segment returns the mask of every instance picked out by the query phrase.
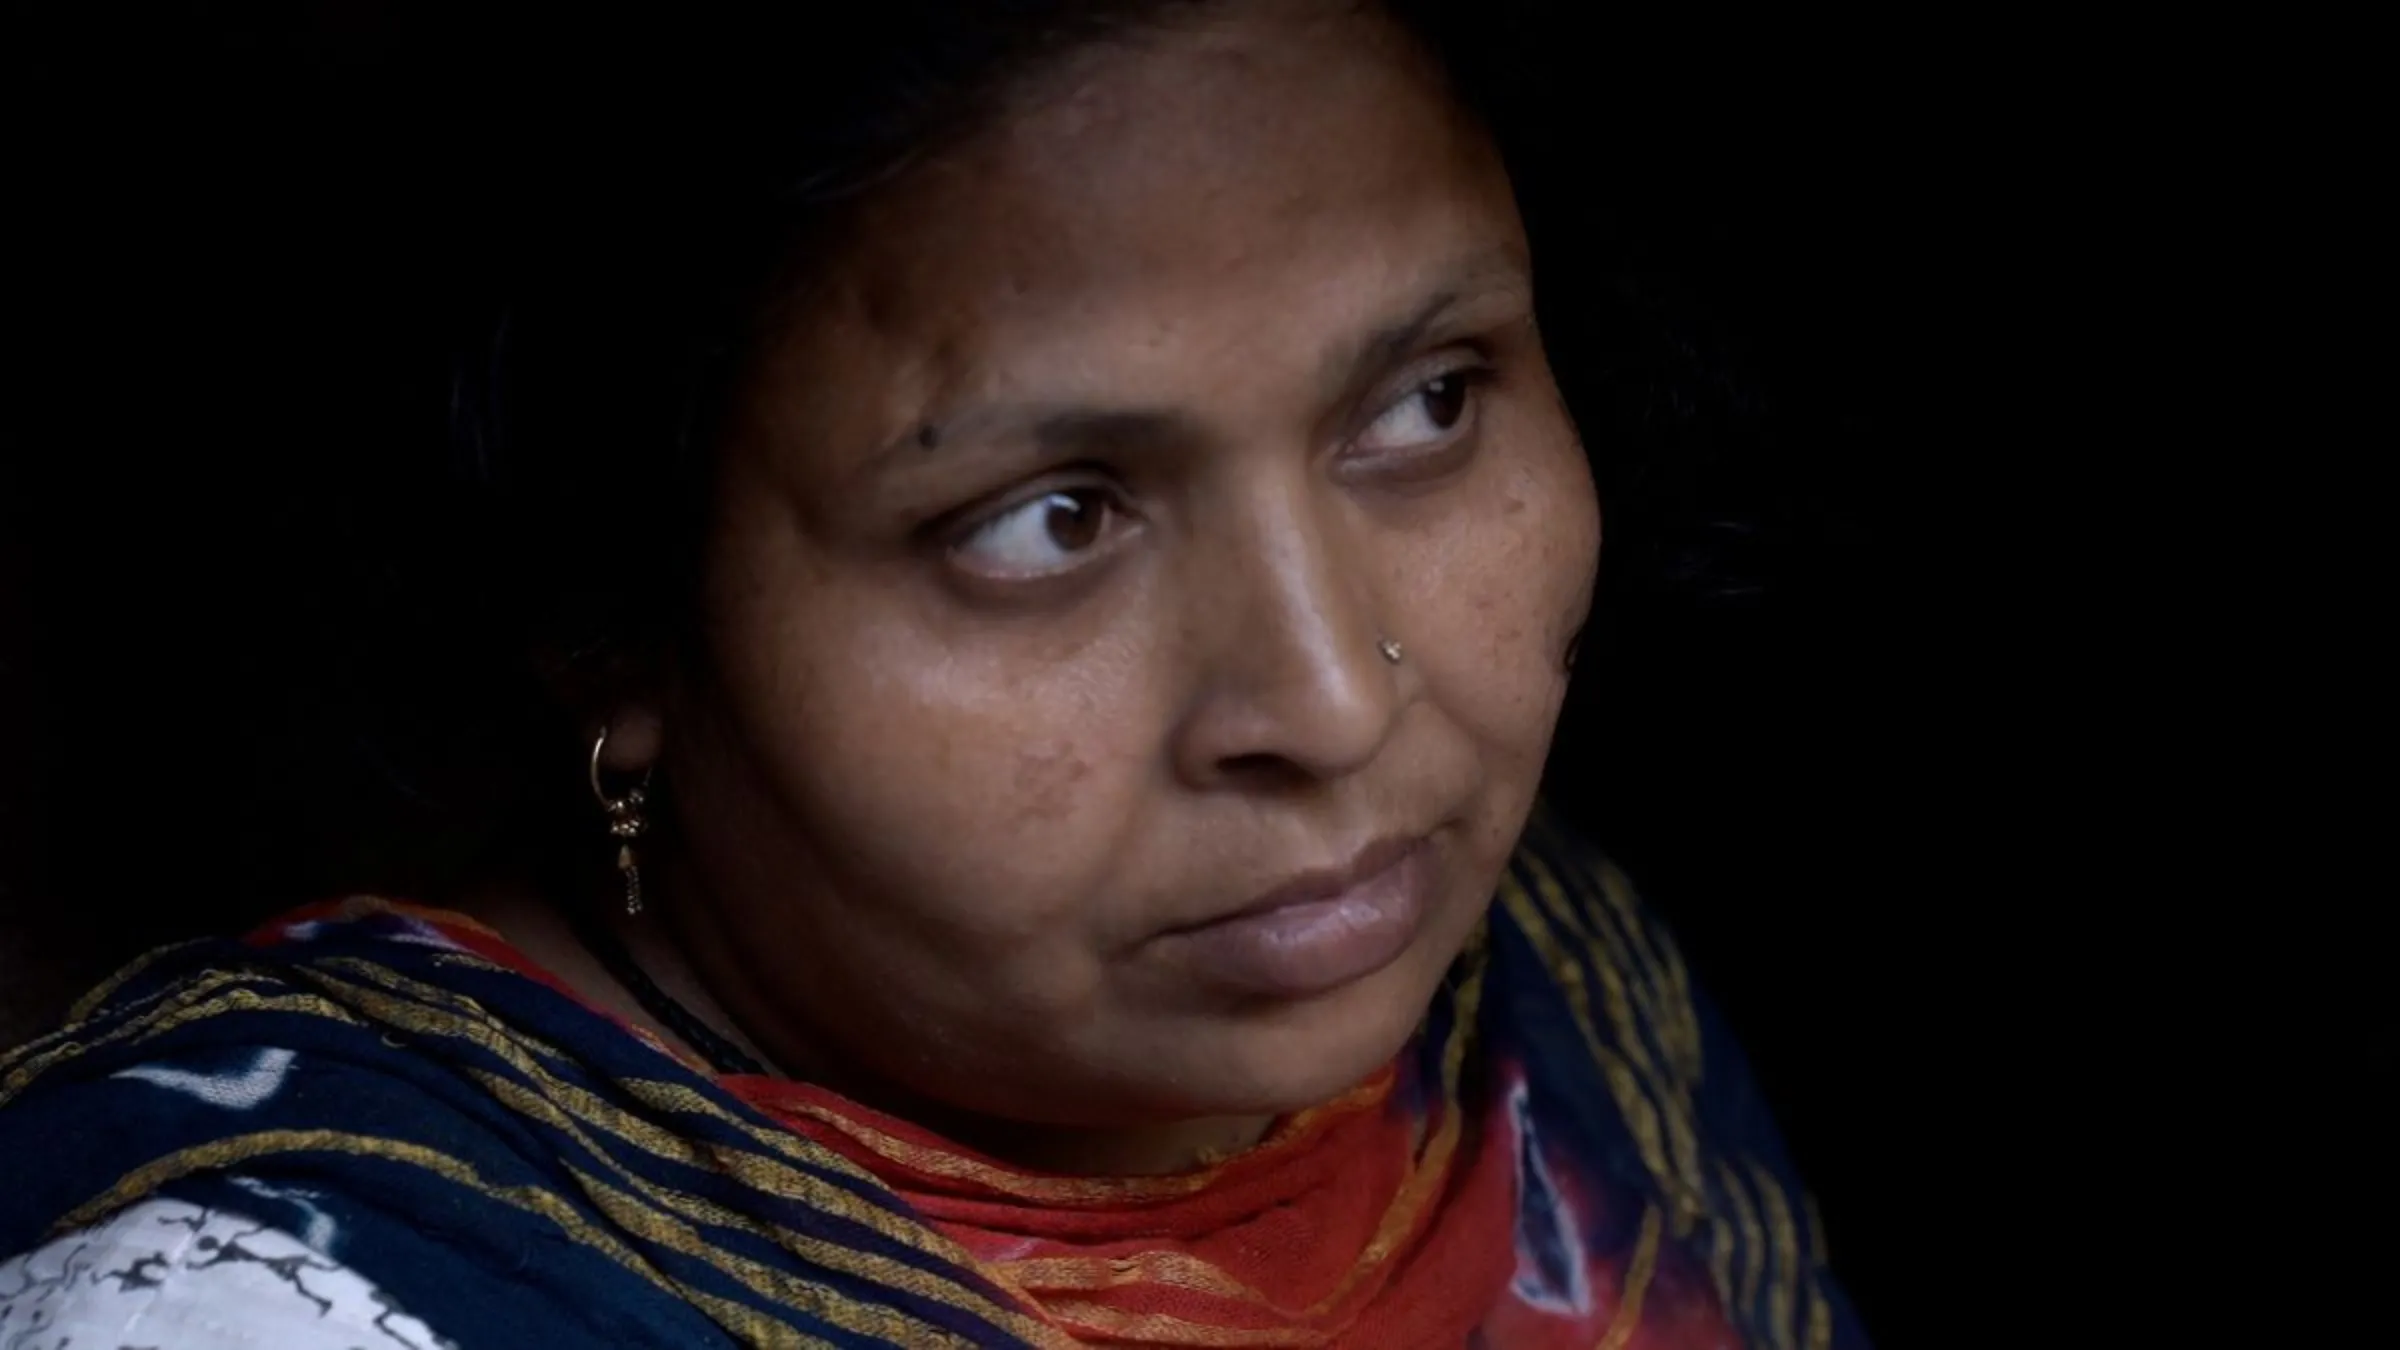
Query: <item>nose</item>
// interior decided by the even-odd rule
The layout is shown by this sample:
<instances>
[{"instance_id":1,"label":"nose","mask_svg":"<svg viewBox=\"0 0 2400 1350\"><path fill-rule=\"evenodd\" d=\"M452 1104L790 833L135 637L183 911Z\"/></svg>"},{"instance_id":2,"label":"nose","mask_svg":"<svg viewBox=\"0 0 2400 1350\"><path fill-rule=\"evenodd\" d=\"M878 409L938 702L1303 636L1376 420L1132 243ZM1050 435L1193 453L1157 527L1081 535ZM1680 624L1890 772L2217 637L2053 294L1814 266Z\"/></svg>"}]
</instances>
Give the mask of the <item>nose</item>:
<instances>
[{"instance_id":1,"label":"nose","mask_svg":"<svg viewBox=\"0 0 2400 1350\"><path fill-rule=\"evenodd\" d=\"M1370 764L1392 735L1406 702L1406 669L1384 653L1388 635L1379 617L1371 527L1348 519L1339 503L1321 501L1303 484L1289 490L1258 493L1242 504L1229 528L1211 532L1219 542L1193 556L1185 590L1199 675L1175 736L1174 756L1179 776L1200 789L1269 788L1340 779Z\"/></svg>"}]
</instances>

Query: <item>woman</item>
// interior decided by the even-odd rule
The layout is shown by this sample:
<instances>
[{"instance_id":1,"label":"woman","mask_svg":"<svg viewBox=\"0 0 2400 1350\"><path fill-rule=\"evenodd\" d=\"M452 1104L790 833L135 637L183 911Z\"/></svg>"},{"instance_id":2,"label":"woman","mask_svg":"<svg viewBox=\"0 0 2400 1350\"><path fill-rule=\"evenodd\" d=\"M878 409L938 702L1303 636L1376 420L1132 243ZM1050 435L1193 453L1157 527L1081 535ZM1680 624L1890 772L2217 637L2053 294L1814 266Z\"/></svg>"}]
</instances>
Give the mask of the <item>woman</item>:
<instances>
[{"instance_id":1,"label":"woman","mask_svg":"<svg viewBox=\"0 0 2400 1350\"><path fill-rule=\"evenodd\" d=\"M519 295L463 399L465 447L523 564L496 608L525 621L563 723L548 760L589 788L573 837L530 827L520 859L435 908L353 897L137 963L0 1065L0 1155L20 1161L0 1214L0 1328L12 1344L1665 1346L1860 1344L1822 1265L1822 1244L1736 1056L1621 879L1536 810L1537 783L1591 594L1601 530L1591 475L1535 330L1528 241L1455 24L1408 6L1228 2L885 6L836 50L804 33L714 33L706 116L622 149L673 180L636 178Z\"/></svg>"}]
</instances>

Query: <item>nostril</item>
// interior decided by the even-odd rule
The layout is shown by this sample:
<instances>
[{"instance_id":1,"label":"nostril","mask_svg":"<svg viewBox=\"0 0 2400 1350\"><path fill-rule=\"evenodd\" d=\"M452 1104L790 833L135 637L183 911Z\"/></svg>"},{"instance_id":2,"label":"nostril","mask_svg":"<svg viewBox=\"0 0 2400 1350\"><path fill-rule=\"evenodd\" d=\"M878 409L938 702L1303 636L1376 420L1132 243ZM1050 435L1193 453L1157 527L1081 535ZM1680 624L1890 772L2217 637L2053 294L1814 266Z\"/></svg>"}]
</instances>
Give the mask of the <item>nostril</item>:
<instances>
[{"instance_id":1,"label":"nostril","mask_svg":"<svg viewBox=\"0 0 2400 1350\"><path fill-rule=\"evenodd\" d=\"M1306 778L1306 772L1289 758L1271 753L1246 753L1227 757L1219 761L1219 772L1225 779L1254 787L1272 787Z\"/></svg>"}]
</instances>

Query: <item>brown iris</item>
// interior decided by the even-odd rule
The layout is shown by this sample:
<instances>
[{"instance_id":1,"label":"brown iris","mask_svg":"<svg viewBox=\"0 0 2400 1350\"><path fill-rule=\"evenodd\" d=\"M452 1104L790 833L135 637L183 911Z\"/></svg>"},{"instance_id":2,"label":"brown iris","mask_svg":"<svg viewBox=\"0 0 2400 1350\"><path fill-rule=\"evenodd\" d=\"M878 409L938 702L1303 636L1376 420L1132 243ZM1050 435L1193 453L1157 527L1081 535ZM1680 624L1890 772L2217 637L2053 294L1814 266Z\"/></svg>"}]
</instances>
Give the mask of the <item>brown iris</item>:
<instances>
[{"instance_id":1,"label":"brown iris","mask_svg":"<svg viewBox=\"0 0 2400 1350\"><path fill-rule=\"evenodd\" d=\"M1090 547L1097 542L1104 524L1107 510L1105 502L1096 491L1082 490L1056 492L1044 499L1045 512L1044 525L1049 538L1062 550L1075 551Z\"/></svg>"},{"instance_id":2,"label":"brown iris","mask_svg":"<svg viewBox=\"0 0 2400 1350\"><path fill-rule=\"evenodd\" d=\"M1465 410L1467 393L1467 382L1455 374L1431 381L1422 388L1419 395L1423 400L1426 413L1434 425L1443 430L1448 430L1455 426Z\"/></svg>"}]
</instances>

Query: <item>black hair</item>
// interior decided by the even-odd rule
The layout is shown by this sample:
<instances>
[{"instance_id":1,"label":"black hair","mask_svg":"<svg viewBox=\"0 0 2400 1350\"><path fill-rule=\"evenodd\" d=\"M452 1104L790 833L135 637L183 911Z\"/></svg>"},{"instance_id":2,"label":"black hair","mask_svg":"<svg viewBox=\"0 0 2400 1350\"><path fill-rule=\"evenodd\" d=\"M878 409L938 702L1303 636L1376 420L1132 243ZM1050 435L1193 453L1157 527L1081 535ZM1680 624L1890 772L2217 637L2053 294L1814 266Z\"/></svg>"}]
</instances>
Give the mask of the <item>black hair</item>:
<instances>
[{"instance_id":1,"label":"black hair","mask_svg":"<svg viewBox=\"0 0 2400 1350\"><path fill-rule=\"evenodd\" d=\"M287 906L360 890L441 903L461 880L552 853L606 868L610 848L581 780L575 684L622 678L673 629L705 481L709 415L776 266L882 174L967 129L1009 81L1080 45L1205 10L1211 0L866 0L855 6L543 10L521 3L148 4L23 7L0 44L24 137L8 311L17 379L0 442L0 1044L146 945L239 927ZM1862 663L1776 664L1842 643L1888 652L1900 638L1759 641L1761 616L1796 631L1828 611L1788 602L1832 559L1828 594L1911 567L1828 538L1879 468L1942 446L1950 425L1887 421L1902 289L1940 291L1943 266L1907 249L1910 161L1853 151L1877 185L1844 183L1823 115L1785 117L1825 73L1779 44L1767 82L1725 58L1721 19L1679 36L1638 31L1631 10L1552 0L1385 0L1431 50L1506 157L1532 240L1544 344L1591 454L1607 524L1600 594L1544 788L1672 908L1679 873L1699 895L1754 893L1741 923L1686 926L1697 968L1730 956L1767 1011L1832 950L1797 918L1788 868L1833 821L1811 776L1850 747L1822 711L1866 704L1823 694Z\"/></svg>"},{"instance_id":2,"label":"black hair","mask_svg":"<svg viewBox=\"0 0 2400 1350\"><path fill-rule=\"evenodd\" d=\"M643 68L665 95L628 98L618 90L542 86L541 104L568 110L577 124L565 144L538 148L544 184L519 223L492 313L459 364L452 407L456 466L485 509L483 578L511 584L496 613L541 625L529 648L551 654L548 675L580 704L583 684L642 678L642 655L674 643L690 590L716 424L763 322L813 256L832 251L847 210L881 183L988 121L997 102L1067 53L1205 14L1213 0L889 0L848 18L837 42L760 6L739 21L641 33ZM1396 17L1444 61L1459 95L1487 114L1502 89L1501 24L1439 0L1353 1Z\"/></svg>"},{"instance_id":3,"label":"black hair","mask_svg":"<svg viewBox=\"0 0 2400 1350\"><path fill-rule=\"evenodd\" d=\"M538 80L540 105L565 111L573 127L538 150L542 183L519 206L489 315L478 315L454 383L452 441L460 480L484 512L478 575L510 586L495 607L529 650L546 653L547 677L581 711L682 635L719 419L761 330L815 257L832 251L848 210L884 182L976 128L1008 90L1065 53L1201 7L1206 0L1003 0L1002 4L902 0L853 14L836 40L774 7L754 7L744 19L642 32L640 61L601 59L598 70L639 68L657 83L649 96Z\"/></svg>"},{"instance_id":4,"label":"black hair","mask_svg":"<svg viewBox=\"0 0 2400 1350\"><path fill-rule=\"evenodd\" d=\"M192 570L147 581L148 626L119 635L97 582L54 631L54 678L114 678L54 695L56 853L78 868L47 889L106 898L127 944L221 928L328 893L367 890L431 900L519 851L582 843L606 865L579 760L591 700L673 639L689 588L714 415L779 271L882 177L974 127L1011 85L1065 52L1204 13L1212 0L876 0L821 28L814 6L675 7L619 21L503 6L392 8L369 38L162 31L141 80L153 114L141 198L183 202L176 228L207 243L210 281L185 284L232 316L181 382L150 388L157 427L209 452L138 461L157 498L123 528ZM1507 157L1531 233L1545 342L1592 455L1609 523L1602 611L1665 594L1740 594L1709 561L1750 536L1702 489L1728 458L1759 454L1756 410L1677 293L1644 264L1619 163L1639 139L1593 113L1594 85L1643 61L1640 45L1560 29L1566 7L1533 0L1388 0L1380 6L1422 41ZM144 673L159 652L175 654L180 708L208 699L218 740L199 758L187 730L127 715L158 703ZM127 827L154 830L201 865L197 884L154 854L81 851ZM208 818L152 825L151 773L199 782ZM226 532L172 500L177 481L254 497ZM120 524L104 469L92 467L88 517ZM100 325L117 312L76 292L62 305Z\"/></svg>"},{"instance_id":5,"label":"black hair","mask_svg":"<svg viewBox=\"0 0 2400 1350\"><path fill-rule=\"evenodd\" d=\"M471 693L446 702L454 726L482 725L487 749L472 776L486 796L474 834L551 838L591 823L575 779L576 746L614 695L654 680L659 656L687 645L718 424L764 322L816 255L834 250L848 210L884 182L988 121L997 103L1070 53L1205 16L1212 0L892 0L828 43L766 10L722 26L643 34L644 66L671 98L627 98L615 90L547 89L540 102L576 118L570 147L540 149L542 184L500 275L496 306L464 351L454 382L452 444L472 548L447 554L465 569L434 580L455 652L465 615L484 616L473 642L483 692L509 695L470 717ZM1481 16L1440 0L1358 1L1397 20L1436 60L1456 96L1495 130L1510 125L1511 8L1487 6Z\"/></svg>"}]
</instances>

